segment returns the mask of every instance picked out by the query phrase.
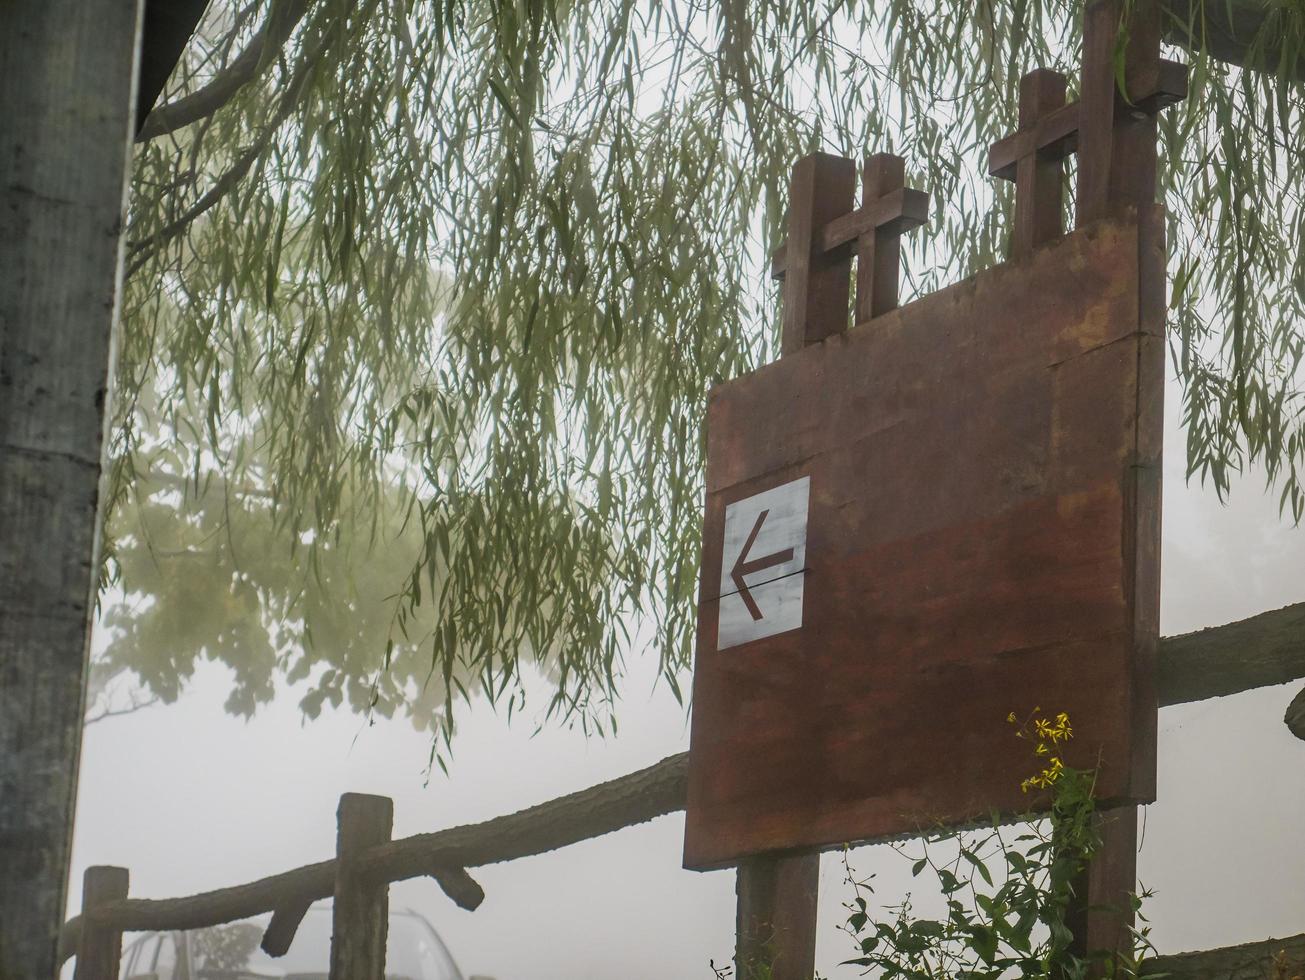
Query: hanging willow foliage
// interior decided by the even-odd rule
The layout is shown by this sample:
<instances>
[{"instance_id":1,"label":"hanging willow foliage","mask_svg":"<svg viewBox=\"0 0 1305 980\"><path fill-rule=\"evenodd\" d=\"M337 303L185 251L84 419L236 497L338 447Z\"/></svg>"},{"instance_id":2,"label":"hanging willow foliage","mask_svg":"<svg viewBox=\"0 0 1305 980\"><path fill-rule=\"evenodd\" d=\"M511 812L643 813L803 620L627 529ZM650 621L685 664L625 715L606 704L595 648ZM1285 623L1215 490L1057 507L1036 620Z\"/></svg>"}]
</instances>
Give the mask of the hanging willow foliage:
<instances>
[{"instance_id":1,"label":"hanging willow foliage","mask_svg":"<svg viewBox=\"0 0 1305 980\"><path fill-rule=\"evenodd\" d=\"M456 701L481 691L511 711L524 704L523 665L545 672L553 687L547 715L606 726L628 651L654 648L673 690L691 653L706 391L775 354L777 305L765 257L781 237L787 172L802 152L890 150L906 156L912 182L933 192L937 215L908 258L907 296L931 290L1000 260L1009 199L984 173L987 146L1014 127L1018 77L1040 64L1076 75L1080 7L1070 0L902 0L795 4L761 0L668 5L649 0L480 2L476 0L258 0L213 4L158 110L147 120L135 160L105 582L120 587L102 676L130 669L166 700L203 655L236 669L230 710L249 714L282 676L313 681L303 707L313 715L324 701L411 715L448 744ZM1305 0L1172 3L1167 35L1195 65L1192 99L1164 116L1163 180L1172 215L1172 358L1184 385L1190 471L1226 493L1230 474L1258 462L1294 517L1301 517L1303 299L1301 126Z\"/></svg>"}]
</instances>

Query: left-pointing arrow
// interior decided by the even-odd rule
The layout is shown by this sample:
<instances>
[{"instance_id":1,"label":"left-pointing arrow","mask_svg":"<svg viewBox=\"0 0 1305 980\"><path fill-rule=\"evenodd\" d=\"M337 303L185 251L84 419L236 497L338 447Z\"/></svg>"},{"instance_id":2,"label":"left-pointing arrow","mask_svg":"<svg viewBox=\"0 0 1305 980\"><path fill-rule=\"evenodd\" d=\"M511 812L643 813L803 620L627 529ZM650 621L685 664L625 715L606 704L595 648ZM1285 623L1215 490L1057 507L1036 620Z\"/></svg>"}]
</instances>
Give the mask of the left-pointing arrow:
<instances>
[{"instance_id":1,"label":"left-pointing arrow","mask_svg":"<svg viewBox=\"0 0 1305 980\"><path fill-rule=\"evenodd\" d=\"M748 560L749 553L769 513L769 509L761 511L731 570L730 576L751 616L754 621L762 620L763 615L746 582L745 576L792 561L795 551L790 548L756 559Z\"/></svg>"}]
</instances>

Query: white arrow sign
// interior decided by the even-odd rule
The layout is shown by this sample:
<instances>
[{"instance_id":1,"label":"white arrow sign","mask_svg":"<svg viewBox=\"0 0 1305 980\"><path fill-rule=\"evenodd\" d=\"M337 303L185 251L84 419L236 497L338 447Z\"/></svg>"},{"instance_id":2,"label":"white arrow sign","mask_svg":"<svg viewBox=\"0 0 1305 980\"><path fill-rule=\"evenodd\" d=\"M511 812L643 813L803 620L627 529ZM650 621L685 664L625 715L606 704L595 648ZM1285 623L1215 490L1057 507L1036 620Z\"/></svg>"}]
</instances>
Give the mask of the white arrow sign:
<instances>
[{"instance_id":1,"label":"white arrow sign","mask_svg":"<svg viewBox=\"0 0 1305 980\"><path fill-rule=\"evenodd\" d=\"M725 512L724 542L719 610L717 650L722 650L761 638L802 627L805 556L810 477L804 477L728 505Z\"/></svg>"}]
</instances>

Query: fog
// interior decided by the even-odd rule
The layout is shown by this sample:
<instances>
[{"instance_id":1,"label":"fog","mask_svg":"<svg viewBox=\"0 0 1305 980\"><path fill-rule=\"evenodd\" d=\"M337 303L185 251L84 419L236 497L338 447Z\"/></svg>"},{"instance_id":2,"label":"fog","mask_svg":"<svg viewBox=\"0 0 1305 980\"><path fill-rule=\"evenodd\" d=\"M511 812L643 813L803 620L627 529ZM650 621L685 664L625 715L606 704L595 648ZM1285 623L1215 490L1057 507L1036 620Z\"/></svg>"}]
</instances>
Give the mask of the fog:
<instances>
[{"instance_id":1,"label":"fog","mask_svg":"<svg viewBox=\"0 0 1305 980\"><path fill-rule=\"evenodd\" d=\"M341 710L302 722L290 689L246 723L222 713L228 677L222 668L202 668L178 703L107 720L88 727L83 748L69 907L78 907L81 872L90 863L128 866L134 897L165 897L231 885L332 855L336 802L345 790L392 796L397 836L482 820L620 775L688 747L687 713L655 679L656 656L633 660L618 713L620 736L599 741L550 726L537 735L530 711L508 723L482 702L463 715L449 775L427 772L430 740L402 720L368 722ZM1144 909L1160 951L1206 948L1305 932L1305 744L1288 733L1281 716L1300 683L1160 711L1158 803L1145 808L1139 877L1155 894ZM464 970L508 980L564 980L713 977L708 961L728 962L733 948L733 873L681 871L682 815L678 814L550 854L472 871L488 897L475 913L456 908L430 880L401 883L392 889L392 904L417 910L433 921ZM1200 485L1185 486L1176 386L1170 383L1164 519L1162 633L1168 635L1216 625L1305 599L1305 533L1282 521L1258 474L1236 485L1228 507ZM835 965L854 951L838 928L848 896L839 854L823 860L818 965L828 977L855 977L857 969ZM852 853L858 872L875 874L884 895L906 886L910 864L887 847L869 847Z\"/></svg>"}]
</instances>

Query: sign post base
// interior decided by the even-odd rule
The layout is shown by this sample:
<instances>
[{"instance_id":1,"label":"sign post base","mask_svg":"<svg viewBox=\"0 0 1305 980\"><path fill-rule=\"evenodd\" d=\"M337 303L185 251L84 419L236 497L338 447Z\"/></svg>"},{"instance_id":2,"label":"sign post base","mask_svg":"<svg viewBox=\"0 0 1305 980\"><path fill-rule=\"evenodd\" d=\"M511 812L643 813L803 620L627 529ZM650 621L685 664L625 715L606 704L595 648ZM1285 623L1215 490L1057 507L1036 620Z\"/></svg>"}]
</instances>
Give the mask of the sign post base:
<instances>
[{"instance_id":1,"label":"sign post base","mask_svg":"<svg viewBox=\"0 0 1305 980\"><path fill-rule=\"evenodd\" d=\"M736 980L810 980L814 977L819 866L819 854L763 855L744 859L737 867L736 888L737 902L735 972Z\"/></svg>"}]
</instances>

